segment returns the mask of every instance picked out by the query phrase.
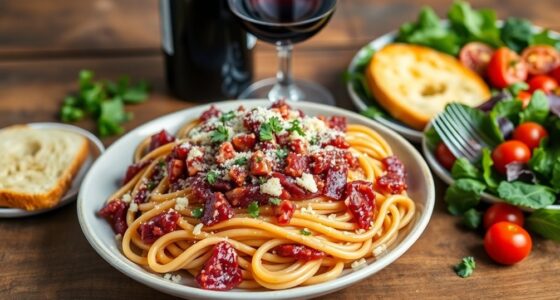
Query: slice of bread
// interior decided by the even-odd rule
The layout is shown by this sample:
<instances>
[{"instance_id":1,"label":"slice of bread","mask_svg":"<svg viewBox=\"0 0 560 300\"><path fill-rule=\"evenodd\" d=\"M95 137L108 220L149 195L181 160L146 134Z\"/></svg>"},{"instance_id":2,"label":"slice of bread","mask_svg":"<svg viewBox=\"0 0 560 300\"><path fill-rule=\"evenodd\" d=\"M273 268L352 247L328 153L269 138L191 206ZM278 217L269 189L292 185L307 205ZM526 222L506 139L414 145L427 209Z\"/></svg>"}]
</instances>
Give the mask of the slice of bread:
<instances>
[{"instance_id":1,"label":"slice of bread","mask_svg":"<svg viewBox=\"0 0 560 300\"><path fill-rule=\"evenodd\" d=\"M445 105L451 102L457 102L472 106L476 106L487 100L490 96L489 88L480 76L464 66L454 57L426 47L406 44L390 44L374 54L372 59L366 70L366 76L369 87L377 101L396 119L418 130L422 130L431 119L444 109Z\"/></svg>"},{"instance_id":2,"label":"slice of bread","mask_svg":"<svg viewBox=\"0 0 560 300\"><path fill-rule=\"evenodd\" d=\"M87 139L79 134L67 131L55 129L35 129L28 126L17 125L0 130L0 206L34 210L47 208L55 206L70 187L73 179L88 156L89 148Z\"/></svg>"}]
</instances>

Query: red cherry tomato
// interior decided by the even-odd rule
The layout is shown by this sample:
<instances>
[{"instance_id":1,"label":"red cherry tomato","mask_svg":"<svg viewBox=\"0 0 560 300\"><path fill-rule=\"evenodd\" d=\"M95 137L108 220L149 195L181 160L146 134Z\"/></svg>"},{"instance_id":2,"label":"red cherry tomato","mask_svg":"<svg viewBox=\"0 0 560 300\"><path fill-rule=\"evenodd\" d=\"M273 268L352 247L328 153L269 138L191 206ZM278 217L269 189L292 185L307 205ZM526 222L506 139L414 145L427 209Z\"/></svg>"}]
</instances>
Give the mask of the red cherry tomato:
<instances>
[{"instance_id":1,"label":"red cherry tomato","mask_svg":"<svg viewBox=\"0 0 560 300\"><path fill-rule=\"evenodd\" d=\"M521 101L522 103L523 108L526 108L528 105L531 99L532 95L530 92L526 91L520 91L517 96L517 99Z\"/></svg>"},{"instance_id":2,"label":"red cherry tomato","mask_svg":"<svg viewBox=\"0 0 560 300\"><path fill-rule=\"evenodd\" d=\"M492 153L492 160L493 160L495 169L502 174L506 174L506 165L510 163L515 162L525 163L529 161L531 157L531 152L527 145L519 141L514 140L510 140L502 143L495 148Z\"/></svg>"},{"instance_id":3,"label":"red cherry tomato","mask_svg":"<svg viewBox=\"0 0 560 300\"><path fill-rule=\"evenodd\" d=\"M527 70L530 75L540 75L547 74L555 68L560 65L560 54L554 47L546 45L528 46L522 53L522 58L525 63Z\"/></svg>"},{"instance_id":4,"label":"red cherry tomato","mask_svg":"<svg viewBox=\"0 0 560 300\"><path fill-rule=\"evenodd\" d=\"M451 170L452 167L456 159L456 158L449 149L443 142L441 142L437 145L436 150L436 157L438 161L442 164L442 166L449 170Z\"/></svg>"},{"instance_id":5,"label":"red cherry tomato","mask_svg":"<svg viewBox=\"0 0 560 300\"><path fill-rule=\"evenodd\" d=\"M491 47L486 44L479 42L471 42L464 45L459 54L459 58L462 64L470 69L474 71L481 76L484 76L491 58L494 51Z\"/></svg>"},{"instance_id":6,"label":"red cherry tomato","mask_svg":"<svg viewBox=\"0 0 560 300\"><path fill-rule=\"evenodd\" d=\"M558 82L560 82L560 66L558 66L558 67L552 70L548 75L555 79Z\"/></svg>"},{"instance_id":7,"label":"red cherry tomato","mask_svg":"<svg viewBox=\"0 0 560 300\"><path fill-rule=\"evenodd\" d=\"M502 47L495 51L490 60L487 71L487 74L491 83L497 88L505 88L513 83L526 81L527 75L527 69L525 64L521 59L518 54L506 47Z\"/></svg>"},{"instance_id":8,"label":"red cherry tomato","mask_svg":"<svg viewBox=\"0 0 560 300\"><path fill-rule=\"evenodd\" d=\"M529 80L528 82L529 86L529 92L533 92L537 90L542 90L544 93L549 94L553 93L558 87L558 83L554 78L544 75L537 75Z\"/></svg>"},{"instance_id":9,"label":"red cherry tomato","mask_svg":"<svg viewBox=\"0 0 560 300\"><path fill-rule=\"evenodd\" d=\"M531 150L539 146L540 142L543 138L548 136L548 133L545 128L541 125L537 123L533 122L528 122L520 124L514 131L513 134L513 139L520 141L527 145Z\"/></svg>"},{"instance_id":10,"label":"red cherry tomato","mask_svg":"<svg viewBox=\"0 0 560 300\"><path fill-rule=\"evenodd\" d=\"M486 233L484 240L484 247L488 255L495 261L501 264L508 265L514 264L522 260L528 256L531 251L532 245L532 241L530 235L521 227L513 223L507 222L498 222L490 227Z\"/></svg>"},{"instance_id":11,"label":"red cherry tomato","mask_svg":"<svg viewBox=\"0 0 560 300\"><path fill-rule=\"evenodd\" d=\"M483 219L483 224L485 229L489 229L493 224L500 222L508 222L523 226L524 222L524 216L522 211L518 208L512 205L505 203L497 203L490 206L485 213Z\"/></svg>"}]
</instances>

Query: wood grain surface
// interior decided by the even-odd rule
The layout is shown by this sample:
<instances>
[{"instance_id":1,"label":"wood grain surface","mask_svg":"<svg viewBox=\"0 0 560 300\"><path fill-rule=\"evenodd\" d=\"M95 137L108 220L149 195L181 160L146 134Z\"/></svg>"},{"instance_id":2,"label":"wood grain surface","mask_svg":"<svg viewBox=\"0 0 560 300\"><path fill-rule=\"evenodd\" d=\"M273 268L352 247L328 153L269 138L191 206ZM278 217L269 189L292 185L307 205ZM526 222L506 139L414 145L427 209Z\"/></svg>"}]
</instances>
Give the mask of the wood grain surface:
<instances>
[{"instance_id":1,"label":"wood grain surface","mask_svg":"<svg viewBox=\"0 0 560 300\"><path fill-rule=\"evenodd\" d=\"M101 78L115 78L124 73L138 79L146 79L153 85L153 91L147 103L129 107L136 117L125 126L129 130L149 120L197 104L173 99L166 91L159 45L159 21L157 0L98 0L92 1L38 0L16 1L0 0L0 127L20 123L39 121L57 121L57 112L63 97L77 88L76 77L79 69L90 68ZM526 261L510 267L497 266L488 259L482 247L482 234L462 229L458 219L447 214L441 199L446 186L436 179L437 204L430 224L416 244L398 260L377 274L347 289L324 297L328 299L407 299L414 298L477 299L481 298L560 299L560 244L535 238L533 251ZM136 282L117 271L97 255L85 239L79 226L74 203L52 212L35 217L16 219L0 219L1 244L0 249L0 299L161 299L172 298ZM315 81L327 87L336 97L338 106L354 110L340 77L353 55L364 43L414 18L422 5L431 5L442 15L451 1L440 0L414 1L395 0L341 0L329 26L312 39L296 47L294 62L295 76ZM537 24L560 31L557 1L489 0L472 1L474 6L495 8L500 17L514 15L529 18ZM255 72L257 79L272 76L277 68L273 47L259 44L255 53ZM451 267L467 255L475 256L478 265L472 277L463 279L455 275ZM84 120L77 125L94 131L94 122ZM110 145L116 138L104 139L105 145Z\"/></svg>"}]
</instances>

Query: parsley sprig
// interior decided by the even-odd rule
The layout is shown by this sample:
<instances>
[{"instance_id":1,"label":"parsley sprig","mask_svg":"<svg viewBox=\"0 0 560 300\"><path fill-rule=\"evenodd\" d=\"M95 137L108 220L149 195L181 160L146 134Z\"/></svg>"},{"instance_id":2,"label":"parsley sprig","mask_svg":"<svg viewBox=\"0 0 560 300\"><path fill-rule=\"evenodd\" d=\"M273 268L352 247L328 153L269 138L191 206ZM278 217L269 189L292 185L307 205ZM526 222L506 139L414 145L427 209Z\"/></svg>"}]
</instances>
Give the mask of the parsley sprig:
<instances>
[{"instance_id":1,"label":"parsley sprig","mask_svg":"<svg viewBox=\"0 0 560 300\"><path fill-rule=\"evenodd\" d=\"M281 199L277 198L269 198L269 203L272 205L276 206L280 205L281 201Z\"/></svg>"},{"instance_id":2,"label":"parsley sprig","mask_svg":"<svg viewBox=\"0 0 560 300\"><path fill-rule=\"evenodd\" d=\"M309 236L311 235L311 231L309 229L305 228L304 228L300 230L300 234L304 235L305 236Z\"/></svg>"},{"instance_id":3,"label":"parsley sprig","mask_svg":"<svg viewBox=\"0 0 560 300\"><path fill-rule=\"evenodd\" d=\"M210 134L211 142L224 142L228 140L229 138L229 133L228 129L224 126L222 125L218 125L216 129Z\"/></svg>"},{"instance_id":4,"label":"parsley sprig","mask_svg":"<svg viewBox=\"0 0 560 300\"><path fill-rule=\"evenodd\" d=\"M304 133L302 126L301 128L301 124L300 120L297 120L297 119L290 122L290 128L287 129L287 131L292 132L297 132L301 137L305 136L305 131Z\"/></svg>"},{"instance_id":5,"label":"parsley sprig","mask_svg":"<svg viewBox=\"0 0 560 300\"><path fill-rule=\"evenodd\" d=\"M222 114L219 119L222 123L226 123L226 122L231 120L235 117L235 113L234 111L230 111L226 113L224 113Z\"/></svg>"},{"instance_id":6,"label":"parsley sprig","mask_svg":"<svg viewBox=\"0 0 560 300\"><path fill-rule=\"evenodd\" d=\"M258 202L254 201L250 203L247 209L249 214L252 218L258 218L260 214L260 210L259 207Z\"/></svg>"},{"instance_id":7,"label":"parsley sprig","mask_svg":"<svg viewBox=\"0 0 560 300\"><path fill-rule=\"evenodd\" d=\"M241 158L237 158L233 163L235 165L237 165L242 166L247 164L248 160L246 157L239 157Z\"/></svg>"},{"instance_id":8,"label":"parsley sprig","mask_svg":"<svg viewBox=\"0 0 560 300\"><path fill-rule=\"evenodd\" d=\"M476 267L475 259L471 256L467 256L469 257L464 257L460 263L454 267L454 269L458 276L465 278L471 276L473 272Z\"/></svg>"},{"instance_id":9,"label":"parsley sprig","mask_svg":"<svg viewBox=\"0 0 560 300\"><path fill-rule=\"evenodd\" d=\"M198 208L193 209L191 213L193 217L198 219L202 217L203 213L203 209L202 207L198 207Z\"/></svg>"},{"instance_id":10,"label":"parsley sprig","mask_svg":"<svg viewBox=\"0 0 560 300\"><path fill-rule=\"evenodd\" d=\"M215 184L218 178L219 174L215 171L211 170L213 171L209 171L206 176L206 179L209 184Z\"/></svg>"},{"instance_id":11,"label":"parsley sprig","mask_svg":"<svg viewBox=\"0 0 560 300\"><path fill-rule=\"evenodd\" d=\"M260 140L264 141L268 141L273 139L274 138L274 134L282 131L283 129L280 119L277 117L273 117L268 120L268 122L262 124L259 131L259 136Z\"/></svg>"}]
</instances>

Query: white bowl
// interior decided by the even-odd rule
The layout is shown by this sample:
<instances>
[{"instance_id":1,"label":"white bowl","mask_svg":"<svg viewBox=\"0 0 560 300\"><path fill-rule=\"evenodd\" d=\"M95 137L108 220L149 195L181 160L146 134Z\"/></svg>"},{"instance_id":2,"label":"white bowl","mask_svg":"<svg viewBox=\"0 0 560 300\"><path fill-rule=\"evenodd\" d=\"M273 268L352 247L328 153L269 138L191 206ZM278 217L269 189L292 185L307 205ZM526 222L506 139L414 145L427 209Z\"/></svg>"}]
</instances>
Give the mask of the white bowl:
<instances>
[{"instance_id":1,"label":"white bowl","mask_svg":"<svg viewBox=\"0 0 560 300\"><path fill-rule=\"evenodd\" d=\"M163 279L161 275L152 273L130 261L122 254L115 239L115 235L107 222L95 214L103 206L105 201L117 188L117 180L121 179L128 165L131 161L134 149L141 140L163 128L171 132L176 132L182 124L197 117L209 108L210 104L184 110L156 119L141 126L132 131L113 144L94 164L83 182L78 199L78 216L81 227L86 237L92 246L107 262L126 275L144 284L163 292L180 297L195 299L287 299L316 297L342 289L363 279L379 271L394 261L412 246L424 230L430 220L435 200L435 195L433 179L428 167L418 151L409 143L398 135L375 122L355 113L330 106L303 102L290 104L294 107L298 108L311 115L338 115L347 117L349 122L366 125L382 135L392 147L396 155L402 160L408 171L409 194L417 206L417 214L413 220L400 234L397 242L390 246L387 251L376 259L371 259L366 267L357 271L345 271L343 275L334 280L320 284L277 291L255 291L236 289L227 292L211 291L198 288L190 275L185 275L179 284ZM247 108L271 105L268 100L239 100L214 103L221 110L230 110L242 105Z\"/></svg>"}]
</instances>

